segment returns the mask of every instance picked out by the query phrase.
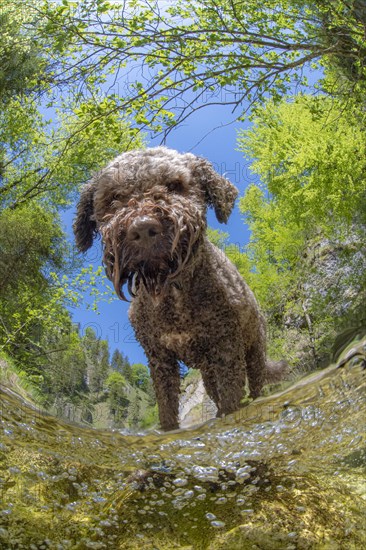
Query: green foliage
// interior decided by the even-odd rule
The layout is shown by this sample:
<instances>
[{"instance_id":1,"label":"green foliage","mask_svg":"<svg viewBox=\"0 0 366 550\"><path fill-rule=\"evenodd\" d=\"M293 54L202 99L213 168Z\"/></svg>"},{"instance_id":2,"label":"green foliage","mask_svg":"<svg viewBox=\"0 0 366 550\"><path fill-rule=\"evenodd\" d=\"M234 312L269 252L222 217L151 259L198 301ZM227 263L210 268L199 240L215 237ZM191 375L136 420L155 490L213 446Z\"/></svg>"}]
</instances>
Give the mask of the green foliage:
<instances>
[{"instance_id":1,"label":"green foliage","mask_svg":"<svg viewBox=\"0 0 366 550\"><path fill-rule=\"evenodd\" d=\"M135 399L131 402L129 410L129 424L132 429L137 429L139 424L139 420L141 416L141 401L138 394L135 394Z\"/></svg>"},{"instance_id":2,"label":"green foliage","mask_svg":"<svg viewBox=\"0 0 366 550\"><path fill-rule=\"evenodd\" d=\"M331 220L331 232L335 225L344 222L349 224L355 221L355 216L362 215L366 219L364 206L364 177L366 166L365 116L356 104L349 102L348 109L322 96L315 98L299 95L291 101L286 100L277 105L270 102L253 117L253 127L249 130L239 132L239 146L248 158L255 158L251 169L260 176L261 180L277 203L281 205L281 213L290 223L309 231L315 223L326 231ZM253 189L249 192L252 209L256 200L260 209L262 202L257 190Z\"/></svg>"},{"instance_id":3,"label":"green foliage","mask_svg":"<svg viewBox=\"0 0 366 550\"><path fill-rule=\"evenodd\" d=\"M52 285L52 274L56 274L64 268L65 253L67 249L62 232L56 218L38 205L32 203L17 210L4 210L0 214L0 345L11 354L16 354L19 359L36 354L36 350L40 350L42 334L48 327L62 323L66 313L62 310L61 303L63 291Z\"/></svg>"},{"instance_id":4,"label":"green foliage","mask_svg":"<svg viewBox=\"0 0 366 550\"><path fill-rule=\"evenodd\" d=\"M105 384L109 391L108 399L110 411L113 416L114 424L117 426L126 419L128 412L128 407L130 402L128 396L128 387L126 379L118 372L111 372L108 377Z\"/></svg>"},{"instance_id":5,"label":"green foliage","mask_svg":"<svg viewBox=\"0 0 366 550\"><path fill-rule=\"evenodd\" d=\"M79 185L90 177L91 171L95 170L122 151L141 145L142 141L130 124L125 110L120 109L118 95L101 95L97 84L90 75L86 89L83 74L86 67L81 67L75 79L67 77L65 65L73 64L72 37L67 37L60 27L54 40L47 36L48 19L42 12L43 1L29 0L26 10L24 3L17 0L9 4L5 2L0 3L0 27L2 31L0 41L1 70L0 75L0 207L16 207L33 199L40 200L56 210L71 204ZM61 58L60 53L66 47L69 57ZM71 34L77 30L74 26Z\"/></svg>"},{"instance_id":6,"label":"green foliage","mask_svg":"<svg viewBox=\"0 0 366 550\"><path fill-rule=\"evenodd\" d=\"M60 271L64 264L64 256L67 249L62 231L55 216L36 204L31 203L17 210L3 210L0 214L0 248L1 252L0 263L0 282L1 294L3 295L17 292L24 283L40 290L44 290L50 282L50 271Z\"/></svg>"},{"instance_id":7,"label":"green foliage","mask_svg":"<svg viewBox=\"0 0 366 550\"><path fill-rule=\"evenodd\" d=\"M319 34L324 44L328 46L330 53L324 56L323 63L326 68L327 78L323 84L325 89L331 94L336 92L347 100L352 96L364 102L366 91L366 45L365 38L366 22L364 0L354 0L350 3L343 0L313 0L305 3L316 11L319 24Z\"/></svg>"},{"instance_id":8,"label":"green foliage","mask_svg":"<svg viewBox=\"0 0 366 550\"><path fill-rule=\"evenodd\" d=\"M143 429L147 429L158 425L159 421L158 412L158 407L156 403L154 406L149 407L144 415L140 421L140 427Z\"/></svg>"},{"instance_id":9,"label":"green foliage","mask_svg":"<svg viewBox=\"0 0 366 550\"><path fill-rule=\"evenodd\" d=\"M0 97L4 98L8 98L15 94L25 93L29 88L35 86L37 79L40 79L44 68L45 62L42 56L42 49L37 39L34 30L29 32L30 26L34 21L32 15L28 10L24 9L24 4L22 0L14 0L10 2L2 0L0 2ZM27 25L28 32L23 31Z\"/></svg>"},{"instance_id":10,"label":"green foliage","mask_svg":"<svg viewBox=\"0 0 366 550\"><path fill-rule=\"evenodd\" d=\"M93 329L88 327L83 338L83 347L86 358L87 366L87 381L90 391L98 393L103 390L105 381L108 375L109 365L109 349L108 342L97 337Z\"/></svg>"},{"instance_id":11,"label":"green foliage","mask_svg":"<svg viewBox=\"0 0 366 550\"><path fill-rule=\"evenodd\" d=\"M26 3L16 0L12 3L0 1L0 61L0 344L19 364L24 363L27 376L32 377L48 396L70 396L87 391L86 379L90 374L92 390L101 391L109 366L107 342L93 342L86 358L80 337L72 327L66 306L77 305L87 289L95 304L97 298L110 298L110 291L103 291L99 285L102 268L82 267L66 242L57 212L69 205L74 198L79 185L90 177L91 172L123 150L141 144L141 139L118 108L116 96L102 97L90 79L86 90L81 72L75 80L56 79L56 72L62 65L59 54L63 48L70 48L72 42L60 28L57 40L50 40L44 30L47 20L41 14L42 1L32 0Z\"/></svg>"},{"instance_id":12,"label":"green foliage","mask_svg":"<svg viewBox=\"0 0 366 550\"><path fill-rule=\"evenodd\" d=\"M63 189L69 189L71 184L74 190L77 185L84 182L89 178L91 173L123 151L141 146L142 142L141 138L131 126L125 116L121 111L118 104L118 97L114 95L104 96L94 94L91 99L74 102L69 106L66 102L57 112L60 123L58 134L52 137L59 143L58 150L63 162L57 161L53 176L59 183ZM48 165L52 167L49 161Z\"/></svg>"},{"instance_id":13,"label":"green foliage","mask_svg":"<svg viewBox=\"0 0 366 550\"><path fill-rule=\"evenodd\" d=\"M35 380L24 371L15 363L10 356L3 352L0 352L0 383L2 386L10 388L23 398L26 401L30 402L38 407L42 407L45 403L45 398L44 393L40 389L40 384L43 381L42 376Z\"/></svg>"},{"instance_id":14,"label":"green foliage","mask_svg":"<svg viewBox=\"0 0 366 550\"><path fill-rule=\"evenodd\" d=\"M355 316L361 306L365 290L365 273L366 259L362 248L365 232L365 175L366 171L364 111L350 101L347 109L323 96L316 98L299 96L275 106L270 100L265 107L257 110L251 129L239 133L239 147L249 157L253 157L252 170L260 176L261 184L249 186L240 204L241 211L245 214L252 232L248 250L251 269L247 277L268 317L271 337L271 352L275 358L284 355L295 363L316 367L320 365L342 320L355 322Z\"/></svg>"},{"instance_id":15,"label":"green foliage","mask_svg":"<svg viewBox=\"0 0 366 550\"><path fill-rule=\"evenodd\" d=\"M157 131L164 129L168 132L176 124L184 121L191 112L205 105L221 103L231 105L240 119L244 114L244 101L254 106L269 96L277 101L294 86L308 86L304 67L318 68L322 65L342 72L350 82L365 84L364 16L358 0L349 4L343 0L279 0L265 0L259 4L256 0L241 2L207 0L203 3L196 0L179 0L170 5L162 5L158 1L132 0L128 6L103 1L95 3L90 0L62 3L45 0L41 9L43 24L40 30L42 39L48 41L49 46L59 53L60 62L52 74L55 81L71 83L81 81L87 90L105 82L109 75L117 76L124 71L130 81L131 63L142 66L141 75L134 73L136 82L124 87L118 107L128 114L133 113L138 126L151 126Z\"/></svg>"},{"instance_id":16,"label":"green foliage","mask_svg":"<svg viewBox=\"0 0 366 550\"><path fill-rule=\"evenodd\" d=\"M66 273L71 273L79 266L75 259L70 266L69 248L59 224L58 217L38 204L32 202L14 209L6 209L0 212L0 346L21 363L26 362L30 373L43 372L46 357L49 362L49 372L55 364L55 381L57 377L57 364L65 363L64 375L68 377L67 357L76 364L81 362L74 340L76 336L72 331L70 317L64 306L79 303L81 290L88 284L96 285L96 275L92 276L89 270L81 270L82 278L78 275L73 283L69 285ZM50 390L57 388L58 382L50 386ZM77 371L79 367L75 367L75 377ZM70 383L65 379L65 385Z\"/></svg>"},{"instance_id":17,"label":"green foliage","mask_svg":"<svg viewBox=\"0 0 366 550\"><path fill-rule=\"evenodd\" d=\"M248 254L254 271L248 274L248 281L255 291L263 307L267 308L271 304L276 304L281 311L287 299L289 290L296 280L297 266L301 257L305 242L304 232L293 222L286 220L281 209L281 205L276 201L265 197L263 190L253 185L247 188L244 198L240 202L240 210L246 214L251 231L251 238L248 248Z\"/></svg>"},{"instance_id":18,"label":"green foliage","mask_svg":"<svg viewBox=\"0 0 366 550\"><path fill-rule=\"evenodd\" d=\"M133 385L139 388L146 393L151 382L150 375L148 368L145 365L138 363L135 364L131 365L131 369L132 373L131 377L131 381Z\"/></svg>"},{"instance_id":19,"label":"green foliage","mask_svg":"<svg viewBox=\"0 0 366 550\"><path fill-rule=\"evenodd\" d=\"M40 199L51 207L59 209L67 206L74 197L79 185L87 181L92 172L122 151L141 145L141 140L130 127L125 117L120 115L113 99L100 98L69 105L66 100L56 112L56 118L52 121L46 119L40 113L41 106L31 98L14 97L5 104L0 105L0 119L2 123L0 133L0 157L3 167L0 173L2 184L0 191L0 206L5 207L15 207L34 199Z\"/></svg>"},{"instance_id":20,"label":"green foliage","mask_svg":"<svg viewBox=\"0 0 366 550\"><path fill-rule=\"evenodd\" d=\"M117 372L113 372L108 375L108 376L105 383L106 387L111 390L114 387L120 387L124 389L126 388L127 382L125 378L123 377L121 373Z\"/></svg>"},{"instance_id":21,"label":"green foliage","mask_svg":"<svg viewBox=\"0 0 366 550\"><path fill-rule=\"evenodd\" d=\"M72 401L78 398L82 392L87 391L87 360L78 331L72 326L71 320L66 321L62 329L58 325L53 331L49 330L42 340L46 351L39 360L42 367L44 381L42 389L48 398L48 403L52 403L52 400L61 397L66 398Z\"/></svg>"},{"instance_id":22,"label":"green foliage","mask_svg":"<svg viewBox=\"0 0 366 550\"><path fill-rule=\"evenodd\" d=\"M108 390L108 403L110 412L113 418L113 425L116 427L128 427L134 430L139 428L146 429L158 423L158 414L155 396L152 391L151 380L148 373L148 369L143 364L136 364L131 367L133 375L133 381L131 384L118 370L110 373L105 384ZM117 357L116 352L112 356Z\"/></svg>"},{"instance_id":23,"label":"green foliage","mask_svg":"<svg viewBox=\"0 0 366 550\"><path fill-rule=\"evenodd\" d=\"M241 251L239 246L231 243L225 247L225 252L228 257L231 261L237 268L239 272L245 280L249 281L251 274L250 269L251 271L251 264L249 260L248 256L246 252Z\"/></svg>"},{"instance_id":24,"label":"green foliage","mask_svg":"<svg viewBox=\"0 0 366 550\"><path fill-rule=\"evenodd\" d=\"M132 368L127 357L122 354L117 348L112 355L111 364L111 368L117 371L122 374L126 381L131 384L133 383Z\"/></svg>"}]
</instances>

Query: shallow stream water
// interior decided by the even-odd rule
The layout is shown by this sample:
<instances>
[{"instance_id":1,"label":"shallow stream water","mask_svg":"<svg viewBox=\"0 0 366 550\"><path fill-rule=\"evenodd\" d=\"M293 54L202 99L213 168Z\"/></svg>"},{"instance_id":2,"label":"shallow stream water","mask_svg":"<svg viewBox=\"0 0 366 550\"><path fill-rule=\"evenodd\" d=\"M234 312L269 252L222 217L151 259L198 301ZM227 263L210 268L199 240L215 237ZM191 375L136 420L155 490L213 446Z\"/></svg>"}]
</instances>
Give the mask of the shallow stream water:
<instances>
[{"instance_id":1,"label":"shallow stream water","mask_svg":"<svg viewBox=\"0 0 366 550\"><path fill-rule=\"evenodd\" d=\"M366 340L349 345L335 364L302 380L282 393L258 400L224 419L210 421L197 428L168 434L122 435L117 432L93 430L72 425L33 409L5 388L0 389L0 550L87 549L222 549L235 550L366 549L366 494L365 477L366 455L365 429L366 417L364 354Z\"/></svg>"}]
</instances>

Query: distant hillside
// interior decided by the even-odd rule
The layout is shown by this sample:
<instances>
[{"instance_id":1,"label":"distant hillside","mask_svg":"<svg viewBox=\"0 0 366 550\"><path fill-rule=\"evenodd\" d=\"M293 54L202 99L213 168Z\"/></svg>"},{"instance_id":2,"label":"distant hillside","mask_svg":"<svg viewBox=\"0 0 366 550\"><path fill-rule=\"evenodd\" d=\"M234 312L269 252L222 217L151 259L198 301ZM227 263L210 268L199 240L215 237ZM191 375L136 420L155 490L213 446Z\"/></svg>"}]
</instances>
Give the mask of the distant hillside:
<instances>
[{"instance_id":1,"label":"distant hillside","mask_svg":"<svg viewBox=\"0 0 366 550\"><path fill-rule=\"evenodd\" d=\"M105 380L103 388L99 391L76 391L71 395L61 393L54 395L45 395L40 389L40 382L39 377L32 377L4 355L0 359L0 383L8 392L16 394L32 406L42 409L57 417L73 422L91 427L103 429L119 429L133 432L153 427L158 424L157 407L149 377L145 383L146 391L138 386L140 379L134 384L129 382L118 372L111 372Z\"/></svg>"}]
</instances>

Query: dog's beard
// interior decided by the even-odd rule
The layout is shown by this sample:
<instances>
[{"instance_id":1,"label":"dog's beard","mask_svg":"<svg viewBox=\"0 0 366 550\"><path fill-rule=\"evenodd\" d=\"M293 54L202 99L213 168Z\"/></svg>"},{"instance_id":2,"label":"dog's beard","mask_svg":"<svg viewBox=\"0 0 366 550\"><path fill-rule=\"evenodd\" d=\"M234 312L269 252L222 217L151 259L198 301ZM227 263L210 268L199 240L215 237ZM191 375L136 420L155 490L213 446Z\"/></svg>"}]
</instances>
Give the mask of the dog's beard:
<instances>
[{"instance_id":1,"label":"dog's beard","mask_svg":"<svg viewBox=\"0 0 366 550\"><path fill-rule=\"evenodd\" d=\"M166 288L172 283L174 284L194 253L206 222L196 215L184 216L172 207L166 208L154 205L153 209L138 210L138 215L153 214L161 223L163 230L161 234L150 247L143 248L129 241L126 237L128 227L132 220L136 218L136 213L127 215L122 212L112 217L108 223L101 228L104 244L104 252L103 261L106 267L106 274L113 283L117 295L123 300L127 301L123 289L126 283L128 290L133 298L142 284L146 291L155 298L163 294Z\"/></svg>"}]
</instances>

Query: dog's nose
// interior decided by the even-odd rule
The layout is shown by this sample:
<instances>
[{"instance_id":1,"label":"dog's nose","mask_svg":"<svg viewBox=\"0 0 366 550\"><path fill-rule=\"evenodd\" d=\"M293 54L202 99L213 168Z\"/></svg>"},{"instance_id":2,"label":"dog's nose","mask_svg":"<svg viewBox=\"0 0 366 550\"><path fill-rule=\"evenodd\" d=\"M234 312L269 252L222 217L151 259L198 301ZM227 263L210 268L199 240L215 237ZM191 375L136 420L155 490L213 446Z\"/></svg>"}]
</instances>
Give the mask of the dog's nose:
<instances>
[{"instance_id":1,"label":"dog's nose","mask_svg":"<svg viewBox=\"0 0 366 550\"><path fill-rule=\"evenodd\" d=\"M131 224L128 230L127 235L128 239L135 242L136 244L149 246L152 242L157 236L161 235L162 231L162 227L159 221L155 219L148 216L141 216L143 217L136 218Z\"/></svg>"}]
</instances>

